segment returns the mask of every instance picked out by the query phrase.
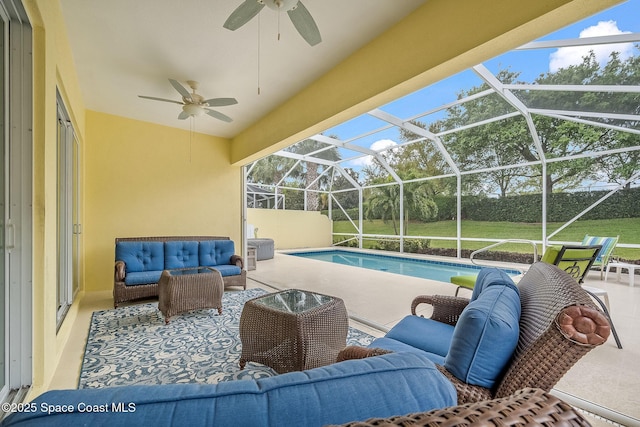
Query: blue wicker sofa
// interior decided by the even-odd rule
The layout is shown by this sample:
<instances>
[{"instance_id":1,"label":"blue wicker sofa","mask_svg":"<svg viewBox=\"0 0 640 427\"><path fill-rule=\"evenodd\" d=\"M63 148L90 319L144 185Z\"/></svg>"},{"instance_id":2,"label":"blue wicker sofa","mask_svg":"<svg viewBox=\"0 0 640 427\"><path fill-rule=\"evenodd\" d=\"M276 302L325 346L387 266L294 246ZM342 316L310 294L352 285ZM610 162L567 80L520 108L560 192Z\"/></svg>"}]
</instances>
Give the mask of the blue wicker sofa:
<instances>
[{"instance_id":1,"label":"blue wicker sofa","mask_svg":"<svg viewBox=\"0 0 640 427\"><path fill-rule=\"evenodd\" d=\"M17 426L74 426L79 425L104 426L225 426L320 426L429 410L456 405L456 393L454 387L425 355L409 353L391 353L380 356L346 361L305 371L292 372L272 377L253 380L246 379L219 383L214 385L184 384L109 387L100 389L58 390L44 393L29 404L29 411L12 414L1 423L2 427Z\"/></svg>"},{"instance_id":2,"label":"blue wicker sofa","mask_svg":"<svg viewBox=\"0 0 640 427\"><path fill-rule=\"evenodd\" d=\"M115 238L115 269L113 294L115 308L121 303L138 299L156 297L158 293L158 282L163 270L204 266L216 268L222 275L225 287L234 286L241 286L246 290L246 272L242 258L235 254L234 242L227 237L213 236L164 236L160 237L144 237L122 238Z\"/></svg>"}]
</instances>

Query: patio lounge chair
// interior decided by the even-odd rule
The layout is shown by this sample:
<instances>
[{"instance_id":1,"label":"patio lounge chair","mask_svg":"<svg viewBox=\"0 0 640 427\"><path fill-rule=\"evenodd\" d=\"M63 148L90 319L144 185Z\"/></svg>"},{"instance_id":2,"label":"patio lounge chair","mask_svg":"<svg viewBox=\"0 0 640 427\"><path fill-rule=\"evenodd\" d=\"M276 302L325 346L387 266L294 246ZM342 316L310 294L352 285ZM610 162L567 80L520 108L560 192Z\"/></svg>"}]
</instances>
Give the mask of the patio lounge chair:
<instances>
[{"instance_id":1,"label":"patio lounge chair","mask_svg":"<svg viewBox=\"0 0 640 427\"><path fill-rule=\"evenodd\" d=\"M602 248L591 267L599 267L601 281L603 278L603 274L610 259L614 249L618 242L620 236L612 237L603 237L591 236L587 234L582 241L582 245L601 245Z\"/></svg>"},{"instance_id":2,"label":"patio lounge chair","mask_svg":"<svg viewBox=\"0 0 640 427\"><path fill-rule=\"evenodd\" d=\"M585 246L567 245L561 246L551 246L547 248L541 259L542 262L555 265L573 277L578 283L582 284L587 273L594 263L602 249L602 245L591 245Z\"/></svg>"}]
</instances>

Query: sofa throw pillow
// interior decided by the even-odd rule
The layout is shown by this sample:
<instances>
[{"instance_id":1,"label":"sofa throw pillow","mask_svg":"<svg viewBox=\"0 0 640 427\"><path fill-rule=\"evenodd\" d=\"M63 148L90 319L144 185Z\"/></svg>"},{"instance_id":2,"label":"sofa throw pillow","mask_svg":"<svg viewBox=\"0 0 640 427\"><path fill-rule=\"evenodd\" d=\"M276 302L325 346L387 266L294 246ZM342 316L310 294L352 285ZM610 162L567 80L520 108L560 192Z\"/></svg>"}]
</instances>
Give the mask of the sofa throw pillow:
<instances>
[{"instance_id":1,"label":"sofa throw pillow","mask_svg":"<svg viewBox=\"0 0 640 427\"><path fill-rule=\"evenodd\" d=\"M450 347L444 362L445 368L460 380L469 384L492 388L509 361L517 345L519 336L519 322L521 310L519 293L514 283L506 283L501 279L495 282L487 282L476 300L469 303L461 315L454 330Z\"/></svg>"}]
</instances>

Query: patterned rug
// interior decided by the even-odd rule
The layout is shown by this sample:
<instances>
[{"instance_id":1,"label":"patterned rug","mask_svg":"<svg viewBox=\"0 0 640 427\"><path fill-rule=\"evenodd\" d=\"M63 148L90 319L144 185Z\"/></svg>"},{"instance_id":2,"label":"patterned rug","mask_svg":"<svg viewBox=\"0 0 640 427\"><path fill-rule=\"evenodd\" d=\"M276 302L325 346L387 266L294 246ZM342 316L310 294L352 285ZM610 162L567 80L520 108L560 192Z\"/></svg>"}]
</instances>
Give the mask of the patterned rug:
<instances>
[{"instance_id":1,"label":"patterned rug","mask_svg":"<svg viewBox=\"0 0 640 427\"><path fill-rule=\"evenodd\" d=\"M155 303L135 305L93 313L78 388L97 388L123 385L142 384L192 383L214 383L246 378L257 378L277 375L273 369L250 361L242 371L238 366L241 349L239 335L239 320L244 301L267 292L261 289L251 289L245 291L225 292L223 296L223 314L218 316L217 310L200 310L173 317L167 326ZM350 327L347 340L348 345L367 345L372 341L372 336Z\"/></svg>"}]
</instances>

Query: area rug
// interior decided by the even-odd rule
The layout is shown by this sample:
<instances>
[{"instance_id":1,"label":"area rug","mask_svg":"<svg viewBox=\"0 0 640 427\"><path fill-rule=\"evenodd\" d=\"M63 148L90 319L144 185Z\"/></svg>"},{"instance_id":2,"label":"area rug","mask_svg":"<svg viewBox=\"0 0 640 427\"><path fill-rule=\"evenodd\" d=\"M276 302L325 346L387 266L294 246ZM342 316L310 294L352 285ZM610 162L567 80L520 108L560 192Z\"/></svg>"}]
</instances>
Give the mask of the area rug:
<instances>
[{"instance_id":1,"label":"area rug","mask_svg":"<svg viewBox=\"0 0 640 427\"><path fill-rule=\"evenodd\" d=\"M176 316L166 325L156 303L133 305L111 310L93 312L79 381L78 388L97 388L137 384L201 383L214 383L246 378L258 378L276 375L275 371L266 366L251 362L241 371L238 366L241 349L239 334L239 319L243 305L249 299L267 292L261 289L252 289L244 291L225 292L223 296L223 314L218 316L217 310L200 310ZM374 337L350 327L347 340L347 345L368 345Z\"/></svg>"}]
</instances>

